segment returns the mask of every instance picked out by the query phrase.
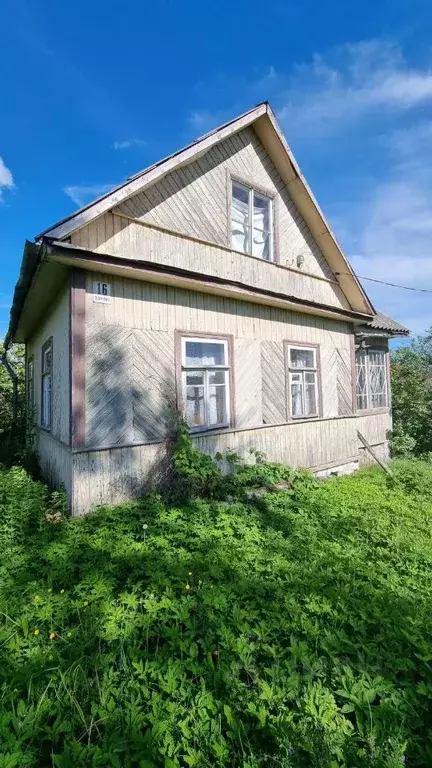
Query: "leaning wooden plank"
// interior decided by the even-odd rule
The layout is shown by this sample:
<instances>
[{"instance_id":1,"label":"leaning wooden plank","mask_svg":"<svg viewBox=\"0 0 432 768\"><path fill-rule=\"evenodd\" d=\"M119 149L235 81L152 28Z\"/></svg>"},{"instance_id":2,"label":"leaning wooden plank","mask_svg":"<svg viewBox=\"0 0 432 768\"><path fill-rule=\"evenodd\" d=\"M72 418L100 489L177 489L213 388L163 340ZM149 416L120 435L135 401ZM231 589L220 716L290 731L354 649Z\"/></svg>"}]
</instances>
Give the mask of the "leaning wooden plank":
<instances>
[{"instance_id":1,"label":"leaning wooden plank","mask_svg":"<svg viewBox=\"0 0 432 768\"><path fill-rule=\"evenodd\" d=\"M379 458L376 453L361 432L357 431L358 436L363 445L368 451L374 459L385 472L391 476L393 476L393 474L389 467L383 462Z\"/></svg>"}]
</instances>

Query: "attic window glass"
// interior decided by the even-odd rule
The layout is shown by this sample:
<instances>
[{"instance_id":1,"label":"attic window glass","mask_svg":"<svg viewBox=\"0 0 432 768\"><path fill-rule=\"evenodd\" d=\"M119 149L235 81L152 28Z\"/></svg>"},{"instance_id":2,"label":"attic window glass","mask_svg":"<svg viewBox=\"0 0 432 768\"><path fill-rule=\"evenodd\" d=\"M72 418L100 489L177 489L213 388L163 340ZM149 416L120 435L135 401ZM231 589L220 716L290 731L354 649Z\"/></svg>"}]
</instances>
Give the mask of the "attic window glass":
<instances>
[{"instance_id":1,"label":"attic window glass","mask_svg":"<svg viewBox=\"0 0 432 768\"><path fill-rule=\"evenodd\" d=\"M227 341L212 338L206 339L182 338L182 379L184 410L186 419L192 431L229 426L229 370L228 347Z\"/></svg>"},{"instance_id":2,"label":"attic window glass","mask_svg":"<svg viewBox=\"0 0 432 768\"><path fill-rule=\"evenodd\" d=\"M232 246L235 250L267 260L272 260L273 256L272 199L253 189L234 181L232 181Z\"/></svg>"},{"instance_id":3,"label":"attic window glass","mask_svg":"<svg viewBox=\"0 0 432 768\"><path fill-rule=\"evenodd\" d=\"M42 346L42 364L41 368L42 372L41 387L41 425L44 429L49 430L51 429L52 421L52 339L50 339Z\"/></svg>"},{"instance_id":4,"label":"attic window glass","mask_svg":"<svg viewBox=\"0 0 432 768\"><path fill-rule=\"evenodd\" d=\"M378 350L359 348L356 352L356 393L357 409L361 410L378 408L388 406L387 366L386 365L386 352L382 350Z\"/></svg>"}]
</instances>

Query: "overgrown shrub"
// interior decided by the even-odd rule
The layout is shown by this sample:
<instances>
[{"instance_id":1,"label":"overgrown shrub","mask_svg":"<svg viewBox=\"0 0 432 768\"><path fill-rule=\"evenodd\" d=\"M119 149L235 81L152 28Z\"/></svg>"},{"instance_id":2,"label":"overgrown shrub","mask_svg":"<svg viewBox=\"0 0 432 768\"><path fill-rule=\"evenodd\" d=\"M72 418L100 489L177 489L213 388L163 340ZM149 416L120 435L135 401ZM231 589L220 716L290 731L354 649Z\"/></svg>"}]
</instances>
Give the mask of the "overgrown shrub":
<instances>
[{"instance_id":1,"label":"overgrown shrub","mask_svg":"<svg viewBox=\"0 0 432 768\"><path fill-rule=\"evenodd\" d=\"M272 484L276 475L290 478L288 489L247 500L240 489L232 502L201 498L184 503L167 503L156 495L116 507L101 508L84 519L45 520L53 502L45 488L16 469L0 471L1 527L0 554L0 767L138 766L148 768L181 766L361 768L432 765L432 613L432 466L418 462L393 462L394 481L375 469L321 483L275 466L238 467L238 482Z\"/></svg>"}]
</instances>

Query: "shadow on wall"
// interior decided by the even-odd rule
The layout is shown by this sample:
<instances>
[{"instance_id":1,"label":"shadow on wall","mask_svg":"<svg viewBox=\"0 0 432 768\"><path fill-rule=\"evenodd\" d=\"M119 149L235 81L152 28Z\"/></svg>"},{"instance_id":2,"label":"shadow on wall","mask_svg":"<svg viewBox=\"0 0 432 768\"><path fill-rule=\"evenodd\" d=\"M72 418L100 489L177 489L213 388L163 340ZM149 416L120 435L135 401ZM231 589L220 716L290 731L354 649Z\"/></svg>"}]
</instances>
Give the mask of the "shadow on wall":
<instances>
[{"instance_id":1,"label":"shadow on wall","mask_svg":"<svg viewBox=\"0 0 432 768\"><path fill-rule=\"evenodd\" d=\"M88 333L86 349L86 448L92 450L76 453L74 461L75 475L78 482L78 498L74 500L79 512L97 504L112 503L141 495L151 482L155 485L162 483L168 471L167 446L166 439L173 434L174 416L177 407L174 371L174 341L167 332L149 331L112 326L99 327Z\"/></svg>"}]
</instances>

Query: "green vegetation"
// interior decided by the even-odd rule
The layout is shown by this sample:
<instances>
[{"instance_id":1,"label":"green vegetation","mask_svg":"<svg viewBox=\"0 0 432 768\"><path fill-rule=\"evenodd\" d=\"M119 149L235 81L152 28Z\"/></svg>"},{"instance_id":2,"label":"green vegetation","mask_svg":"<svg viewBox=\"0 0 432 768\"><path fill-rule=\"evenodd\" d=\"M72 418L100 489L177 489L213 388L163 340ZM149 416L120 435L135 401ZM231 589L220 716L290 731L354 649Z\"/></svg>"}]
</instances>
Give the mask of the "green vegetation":
<instances>
[{"instance_id":1,"label":"green vegetation","mask_svg":"<svg viewBox=\"0 0 432 768\"><path fill-rule=\"evenodd\" d=\"M17 416L15 423L13 419L13 410L12 406L13 388L11 377L5 367L0 363L0 462L5 464L22 463L33 469L37 466L33 455L32 446L33 439L32 435L33 429L27 429L27 420L25 398L25 348L23 344L13 344L8 352L8 359L17 376L18 383ZM3 344L0 339L0 359L4 353Z\"/></svg>"},{"instance_id":2,"label":"green vegetation","mask_svg":"<svg viewBox=\"0 0 432 768\"><path fill-rule=\"evenodd\" d=\"M175 500L173 485L169 504L156 494L115 508L102 508L82 520L62 516L62 500L18 468L0 470L0 768L108 766L151 768L181 766L361 768L432 765L432 465L413 461L394 461L394 481L376 469L318 484L311 476L263 463L254 468L240 466L234 459L225 490L216 464L193 454L185 438L174 453L174 471L185 498ZM287 490L253 493L250 487L282 481L291 482ZM189 498L205 488L208 498Z\"/></svg>"},{"instance_id":3,"label":"green vegetation","mask_svg":"<svg viewBox=\"0 0 432 768\"><path fill-rule=\"evenodd\" d=\"M401 347L391 355L391 377L394 433L392 446L394 455L403 456L414 455L418 457L432 453L432 328L423 336L419 336L408 346Z\"/></svg>"}]
</instances>

